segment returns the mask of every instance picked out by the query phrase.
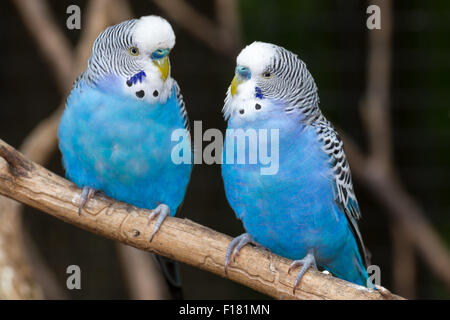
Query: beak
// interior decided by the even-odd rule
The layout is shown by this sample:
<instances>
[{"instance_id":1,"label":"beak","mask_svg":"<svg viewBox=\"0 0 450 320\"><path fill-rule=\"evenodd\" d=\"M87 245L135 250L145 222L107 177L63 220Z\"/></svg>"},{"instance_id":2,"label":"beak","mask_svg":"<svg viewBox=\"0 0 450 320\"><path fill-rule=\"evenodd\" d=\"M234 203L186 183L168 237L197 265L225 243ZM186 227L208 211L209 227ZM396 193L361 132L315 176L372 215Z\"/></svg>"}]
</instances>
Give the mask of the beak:
<instances>
[{"instance_id":1,"label":"beak","mask_svg":"<svg viewBox=\"0 0 450 320\"><path fill-rule=\"evenodd\" d=\"M233 96L237 93L237 89L240 84L245 81L251 78L251 73L249 69L249 68L242 66L237 65L235 71L235 75L231 83L231 89L230 87L231 95Z\"/></svg>"},{"instance_id":2,"label":"beak","mask_svg":"<svg viewBox=\"0 0 450 320\"><path fill-rule=\"evenodd\" d=\"M154 60L152 61L159 70L161 74L163 81L166 81L169 75L170 69L170 62L168 57L167 55L160 59Z\"/></svg>"},{"instance_id":3,"label":"beak","mask_svg":"<svg viewBox=\"0 0 450 320\"><path fill-rule=\"evenodd\" d=\"M232 79L230 91L232 96L234 96L236 94L238 86L243 82L243 79L239 78L241 77L234 76L234 78Z\"/></svg>"}]
</instances>

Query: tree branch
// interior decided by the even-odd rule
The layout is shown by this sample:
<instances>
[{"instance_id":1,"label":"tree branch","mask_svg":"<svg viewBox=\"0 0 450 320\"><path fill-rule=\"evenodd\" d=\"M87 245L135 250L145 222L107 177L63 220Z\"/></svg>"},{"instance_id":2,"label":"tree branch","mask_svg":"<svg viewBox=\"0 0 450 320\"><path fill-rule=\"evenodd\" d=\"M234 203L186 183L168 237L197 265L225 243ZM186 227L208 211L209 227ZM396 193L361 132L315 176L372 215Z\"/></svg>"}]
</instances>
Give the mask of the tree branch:
<instances>
[{"instance_id":1,"label":"tree branch","mask_svg":"<svg viewBox=\"0 0 450 320\"><path fill-rule=\"evenodd\" d=\"M99 195L90 201L80 217L77 212L81 191L70 182L52 173L35 163L27 159L15 149L0 140L0 193L6 196L41 210L55 217L89 231L114 240L186 263L221 276L225 276L224 269L225 254L231 238L188 220L170 217L166 220L153 241L148 242L154 222L148 224L148 210L138 209L129 205ZM291 293L295 275L287 273L291 261L257 248L245 247L236 262L230 268L228 274L230 279L273 297L283 299L401 299L401 297L391 294L383 287L377 292L313 270L307 272L295 294Z\"/></svg>"}]
</instances>

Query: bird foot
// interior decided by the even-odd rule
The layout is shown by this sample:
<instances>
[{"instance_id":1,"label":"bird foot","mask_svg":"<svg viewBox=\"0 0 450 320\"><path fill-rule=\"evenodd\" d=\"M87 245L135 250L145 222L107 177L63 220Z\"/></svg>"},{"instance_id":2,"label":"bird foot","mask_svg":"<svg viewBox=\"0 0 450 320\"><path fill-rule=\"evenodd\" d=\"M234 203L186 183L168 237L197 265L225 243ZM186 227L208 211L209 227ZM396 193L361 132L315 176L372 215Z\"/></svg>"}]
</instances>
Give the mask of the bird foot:
<instances>
[{"instance_id":1,"label":"bird foot","mask_svg":"<svg viewBox=\"0 0 450 320\"><path fill-rule=\"evenodd\" d=\"M148 220L148 224L157 216L158 216L149 241L151 242L153 238L156 233L160 228L165 219L170 215L170 210L168 206L164 204L160 204L154 209L153 209L149 215Z\"/></svg>"},{"instance_id":2,"label":"bird foot","mask_svg":"<svg viewBox=\"0 0 450 320\"><path fill-rule=\"evenodd\" d=\"M305 273L309 268L309 267L313 267L316 271L317 269L317 265L314 256L312 252L310 252L302 259L293 261L289 268L288 273L289 275L292 270L301 265L302 267L296 277L293 287L293 293L295 296L295 291L300 281Z\"/></svg>"},{"instance_id":3,"label":"bird foot","mask_svg":"<svg viewBox=\"0 0 450 320\"><path fill-rule=\"evenodd\" d=\"M81 212L85 205L89 200L93 198L93 197L97 191L97 190L94 189L86 186L84 187L83 187L79 205L78 210L78 214L81 215Z\"/></svg>"},{"instance_id":4,"label":"bird foot","mask_svg":"<svg viewBox=\"0 0 450 320\"><path fill-rule=\"evenodd\" d=\"M228 274L228 268L231 261L232 259L233 263L238 255L239 257L240 250L247 244L252 244L259 247L263 247L261 245L254 241L251 235L247 233L244 233L237 237L232 240L228 247L226 255L225 266L225 273Z\"/></svg>"}]
</instances>

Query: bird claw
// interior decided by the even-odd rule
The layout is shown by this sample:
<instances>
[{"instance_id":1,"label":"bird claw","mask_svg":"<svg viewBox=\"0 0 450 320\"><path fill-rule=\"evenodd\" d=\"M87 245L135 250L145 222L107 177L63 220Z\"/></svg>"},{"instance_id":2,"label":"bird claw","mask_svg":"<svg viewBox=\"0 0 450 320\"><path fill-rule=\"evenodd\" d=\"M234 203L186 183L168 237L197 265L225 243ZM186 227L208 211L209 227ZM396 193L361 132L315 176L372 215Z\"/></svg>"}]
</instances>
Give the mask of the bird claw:
<instances>
[{"instance_id":1,"label":"bird claw","mask_svg":"<svg viewBox=\"0 0 450 320\"><path fill-rule=\"evenodd\" d=\"M151 221L158 216L149 241L151 242L153 238L156 233L160 228L165 219L170 215L170 210L168 206L164 204L160 204L154 209L153 209L149 215L148 219L148 223L149 225Z\"/></svg>"},{"instance_id":2,"label":"bird claw","mask_svg":"<svg viewBox=\"0 0 450 320\"><path fill-rule=\"evenodd\" d=\"M251 235L247 233L244 233L237 237L232 240L227 249L225 264L225 273L228 274L228 267L231 261L231 260L235 261L236 257L240 255L240 250L247 244L252 244L256 246L261 247L261 245L254 241Z\"/></svg>"},{"instance_id":3,"label":"bird claw","mask_svg":"<svg viewBox=\"0 0 450 320\"><path fill-rule=\"evenodd\" d=\"M313 267L316 271L317 269L317 265L314 256L312 252L310 252L302 259L293 261L289 268L288 273L289 275L292 270L301 265L302 267L296 277L293 287L293 293L295 296L295 291L299 283L303 276L310 267Z\"/></svg>"},{"instance_id":4,"label":"bird claw","mask_svg":"<svg viewBox=\"0 0 450 320\"><path fill-rule=\"evenodd\" d=\"M88 200L92 199L96 192L96 190L92 188L85 186L84 188L83 186L80 202L78 209L78 213L80 217L81 216L81 212Z\"/></svg>"}]
</instances>

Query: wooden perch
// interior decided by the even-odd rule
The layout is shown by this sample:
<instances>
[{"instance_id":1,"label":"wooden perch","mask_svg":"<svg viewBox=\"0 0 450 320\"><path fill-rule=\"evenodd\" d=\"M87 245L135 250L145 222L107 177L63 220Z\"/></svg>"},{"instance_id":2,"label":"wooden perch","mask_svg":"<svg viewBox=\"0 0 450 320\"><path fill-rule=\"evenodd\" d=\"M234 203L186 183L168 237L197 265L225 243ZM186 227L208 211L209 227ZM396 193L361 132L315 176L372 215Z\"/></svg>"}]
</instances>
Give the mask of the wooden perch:
<instances>
[{"instance_id":1,"label":"wooden perch","mask_svg":"<svg viewBox=\"0 0 450 320\"><path fill-rule=\"evenodd\" d=\"M100 195L89 201L80 217L77 213L81 190L72 183L54 174L26 158L15 149L0 140L0 194L24 203L50 214L62 220L97 234L132 246L168 257L224 277L224 265L226 250L232 238L185 219L168 217L151 243L149 239L154 222L148 223L148 210L139 209ZM230 279L278 299L401 299L401 297L391 294L383 287L378 291L370 290L313 270L306 273L294 296L292 288L295 272L288 276L287 272L291 261L257 248L246 246L234 264L233 262L227 274Z\"/></svg>"}]
</instances>

